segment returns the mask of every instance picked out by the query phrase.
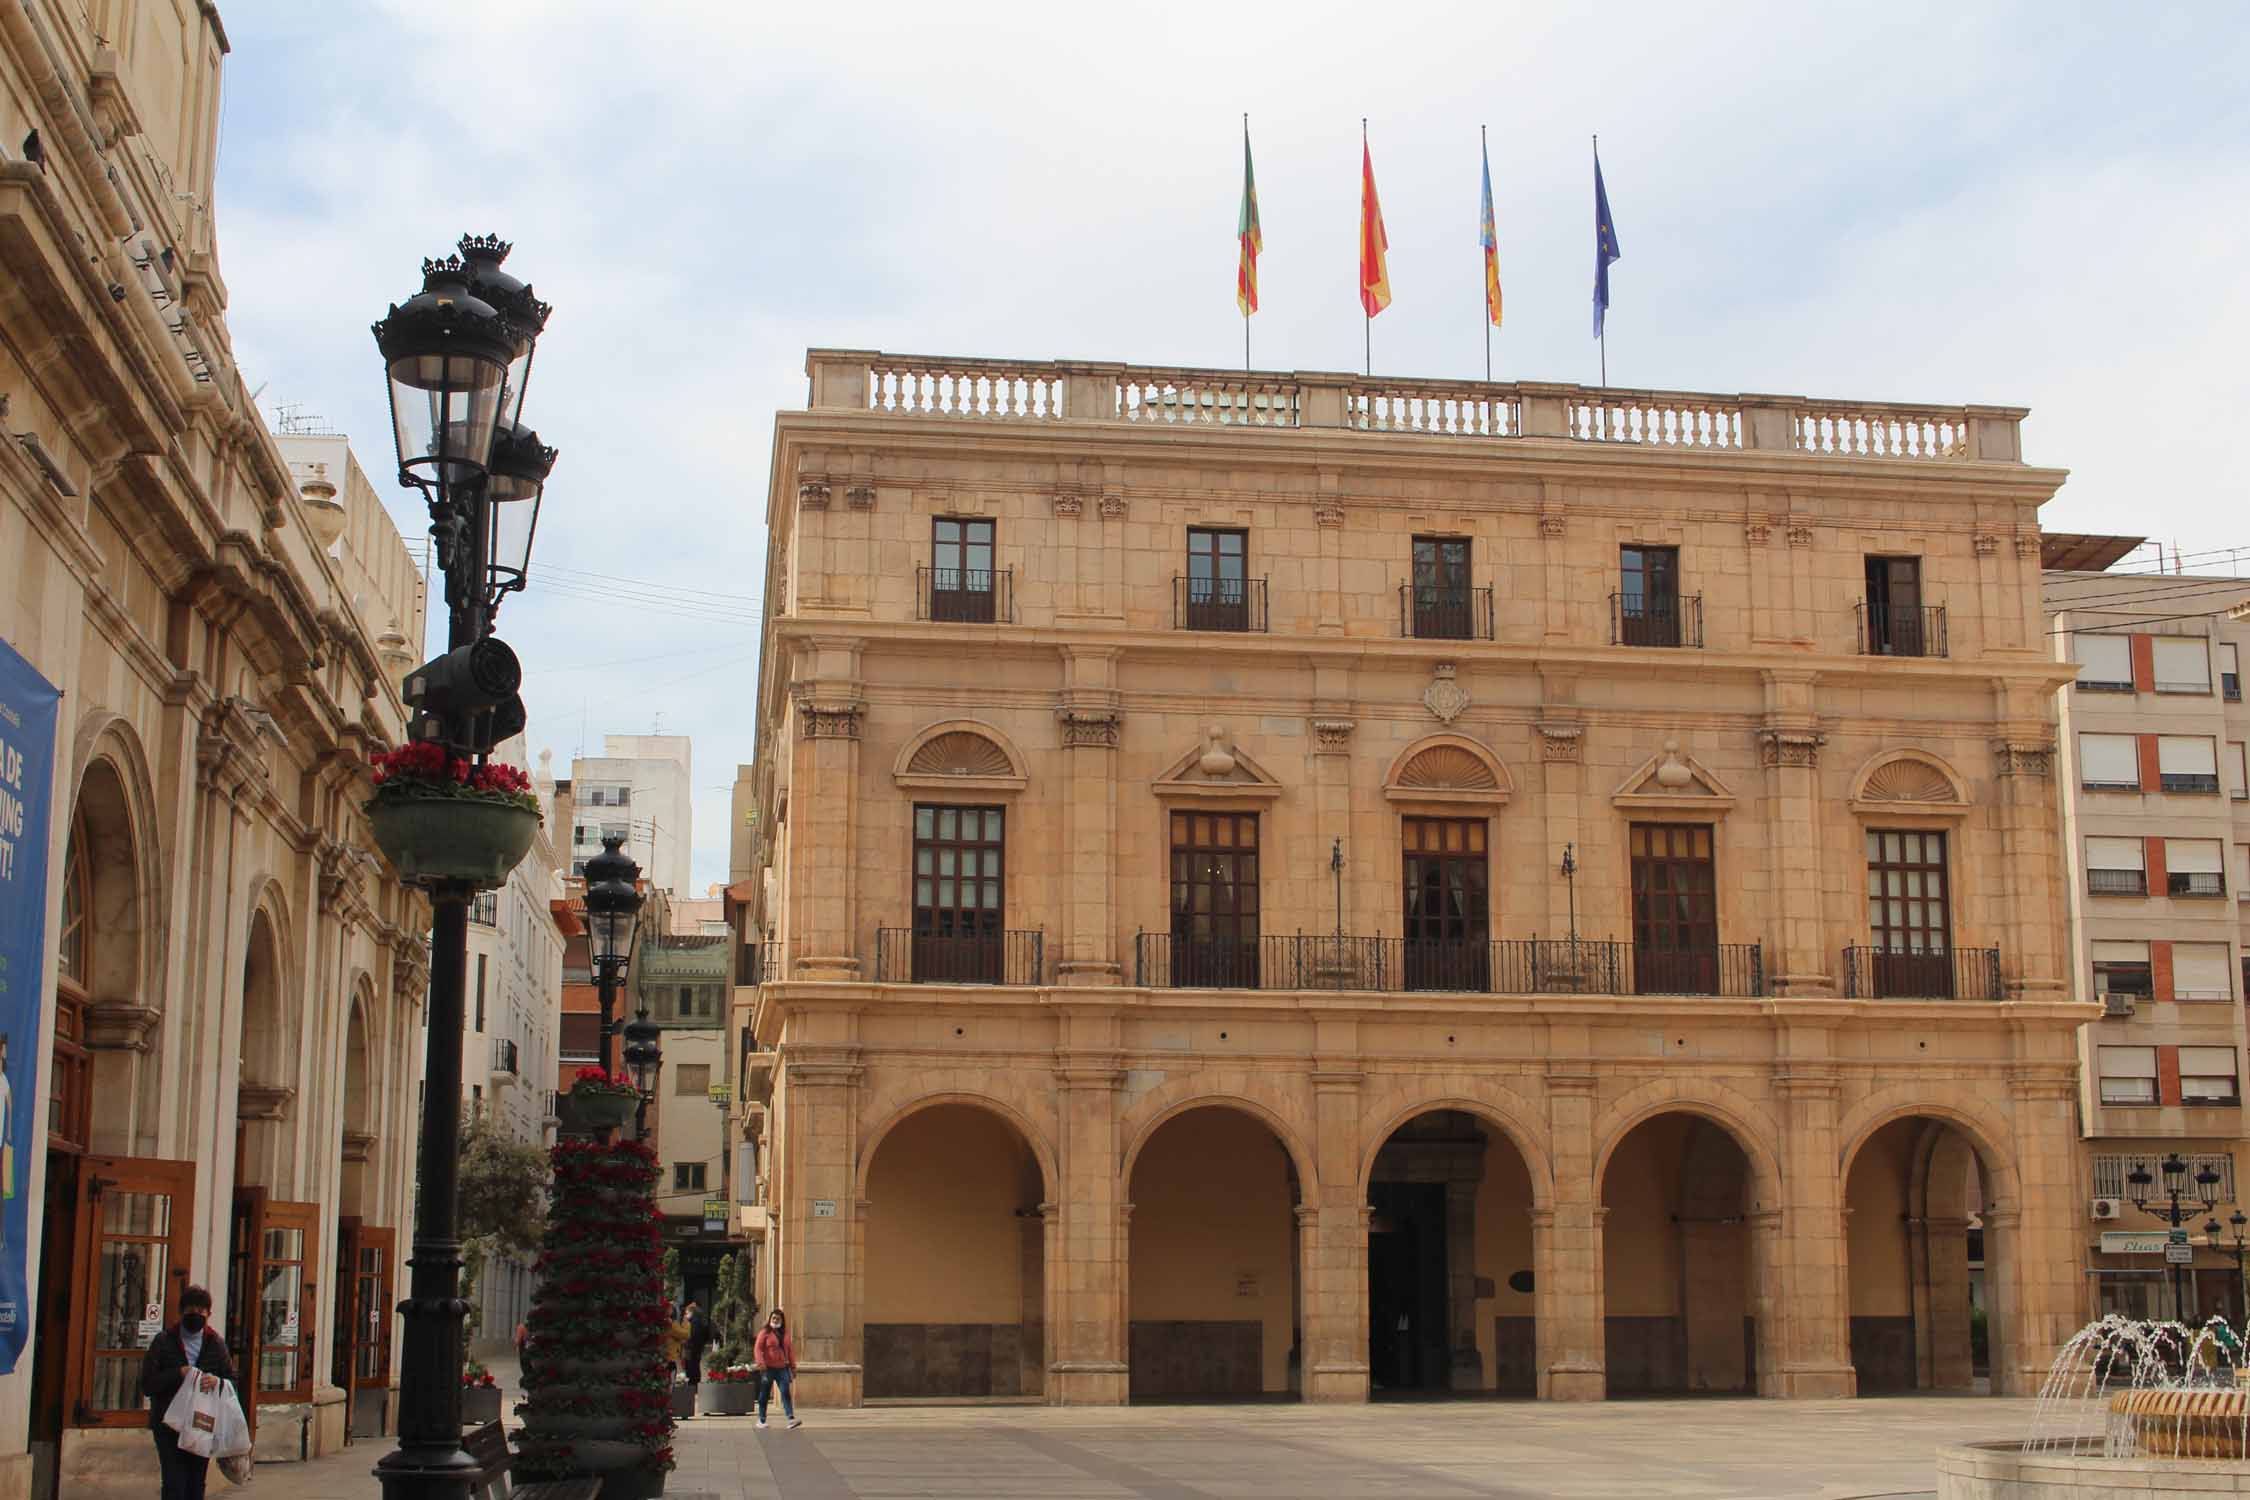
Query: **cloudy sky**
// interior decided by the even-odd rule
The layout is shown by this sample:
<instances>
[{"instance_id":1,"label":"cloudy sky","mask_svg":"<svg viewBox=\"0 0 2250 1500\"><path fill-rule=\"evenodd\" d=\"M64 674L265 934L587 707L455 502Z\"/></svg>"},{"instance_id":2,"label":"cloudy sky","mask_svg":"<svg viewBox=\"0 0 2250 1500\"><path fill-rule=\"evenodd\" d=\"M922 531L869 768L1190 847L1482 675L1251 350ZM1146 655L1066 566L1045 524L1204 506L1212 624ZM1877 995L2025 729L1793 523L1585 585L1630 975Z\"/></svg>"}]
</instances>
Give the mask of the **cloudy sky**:
<instances>
[{"instance_id":1,"label":"cloudy sky","mask_svg":"<svg viewBox=\"0 0 2250 1500\"><path fill-rule=\"evenodd\" d=\"M1613 270L1609 377L1618 385L2031 406L2026 456L2072 472L2047 529L2143 531L2191 550L2250 544L2240 428L2250 302L2241 268L2250 172L2250 29L2240 5L1535 5L772 5L750 0L222 0L230 41L217 215L234 339L251 383L351 434L371 475L388 472L381 378L367 327L462 230L501 232L519 247L509 265L558 306L530 388L531 420L562 452L541 526L533 589L502 620L530 672L531 742L564 760L610 731L694 736L697 882L725 878L727 785L752 750L771 414L804 401L807 346L1232 366L1242 351L1233 295L1242 113L1250 113L1266 242L1253 348L1264 368L1355 369L1362 344L1355 286L1360 117L1366 116L1388 229L1394 304L1373 326L1378 371L1452 377L1482 372L1477 134L1488 126L1508 320L1493 347L1499 377L1592 382L1590 137L1597 132L1623 259Z\"/></svg>"}]
</instances>

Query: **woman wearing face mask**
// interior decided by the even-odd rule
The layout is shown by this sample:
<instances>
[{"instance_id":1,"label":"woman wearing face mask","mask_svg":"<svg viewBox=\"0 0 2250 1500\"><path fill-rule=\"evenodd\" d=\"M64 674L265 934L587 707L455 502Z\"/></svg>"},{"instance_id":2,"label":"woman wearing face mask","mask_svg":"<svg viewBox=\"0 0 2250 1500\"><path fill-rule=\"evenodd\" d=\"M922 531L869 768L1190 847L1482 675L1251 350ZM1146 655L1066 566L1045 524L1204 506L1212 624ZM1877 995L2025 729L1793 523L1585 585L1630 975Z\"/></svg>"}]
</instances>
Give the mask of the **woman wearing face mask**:
<instances>
[{"instance_id":1,"label":"woman wearing face mask","mask_svg":"<svg viewBox=\"0 0 2250 1500\"><path fill-rule=\"evenodd\" d=\"M149 1422L155 1440L162 1478L161 1500L203 1500L210 1459L179 1451L177 1434L162 1421L190 1368L233 1382L237 1379L230 1355L220 1335L208 1325L213 1300L208 1290L191 1284L181 1292L179 1321L159 1334L146 1350L141 1381L142 1393L151 1400Z\"/></svg>"},{"instance_id":2,"label":"woman wearing face mask","mask_svg":"<svg viewBox=\"0 0 2250 1500\"><path fill-rule=\"evenodd\" d=\"M755 1340L755 1358L760 1377L757 1395L757 1427L762 1430L767 1426L767 1406L770 1392L778 1386L787 1426L793 1430L803 1424L794 1414L791 1390L795 1366L793 1345L788 1334L785 1313L776 1307Z\"/></svg>"}]
</instances>

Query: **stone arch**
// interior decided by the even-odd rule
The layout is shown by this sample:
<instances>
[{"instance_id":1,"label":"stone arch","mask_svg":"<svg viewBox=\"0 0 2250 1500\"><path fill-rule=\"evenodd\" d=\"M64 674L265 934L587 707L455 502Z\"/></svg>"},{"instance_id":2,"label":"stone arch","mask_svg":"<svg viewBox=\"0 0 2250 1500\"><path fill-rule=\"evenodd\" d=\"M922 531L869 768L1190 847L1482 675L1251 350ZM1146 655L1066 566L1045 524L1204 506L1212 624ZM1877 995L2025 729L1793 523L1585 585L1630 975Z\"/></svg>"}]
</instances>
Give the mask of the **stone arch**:
<instances>
[{"instance_id":1,"label":"stone arch","mask_svg":"<svg viewBox=\"0 0 2250 1500\"><path fill-rule=\"evenodd\" d=\"M374 1165L379 1132L378 1110L380 1097L379 1041L376 1035L372 984L364 972L356 974L348 992L352 997L346 1022L339 1118L342 1212L368 1218L376 1211L369 1189L370 1168Z\"/></svg>"},{"instance_id":2,"label":"stone arch","mask_svg":"<svg viewBox=\"0 0 2250 1500\"><path fill-rule=\"evenodd\" d=\"M1157 1090L1144 1100L1142 1111L1130 1112L1123 1124L1128 1140L1121 1157L1119 1181L1129 1187L1137 1160L1149 1140L1169 1120L1200 1107L1226 1107L1245 1113L1265 1125L1285 1150L1296 1173L1301 1201L1313 1202L1319 1180L1315 1157L1307 1143L1313 1135L1309 1123L1291 1119L1288 1107L1243 1094L1216 1092L1200 1081L1191 1080L1174 1087Z\"/></svg>"},{"instance_id":3,"label":"stone arch","mask_svg":"<svg viewBox=\"0 0 2250 1500\"><path fill-rule=\"evenodd\" d=\"M1364 1137L1357 1180L1362 1200L1381 1149L1400 1128L1425 1113L1453 1109L1476 1117L1495 1128L1517 1151L1529 1169L1535 1211L1551 1207L1553 1187L1552 1159L1538 1133L1529 1123L1539 1116L1511 1091L1467 1079L1451 1079L1444 1090L1426 1095L1394 1110Z\"/></svg>"},{"instance_id":4,"label":"stone arch","mask_svg":"<svg viewBox=\"0 0 2250 1500\"><path fill-rule=\"evenodd\" d=\"M304 1007L291 1002L297 992L291 924L286 898L278 883L269 879L258 884L247 922L240 983L239 1080L237 1102L243 1182L266 1188L276 1198L293 1198L294 1143L300 1072L298 1018Z\"/></svg>"},{"instance_id":5,"label":"stone arch","mask_svg":"<svg viewBox=\"0 0 2250 1500\"><path fill-rule=\"evenodd\" d=\"M905 786L960 786L979 789L1020 788L1028 782L1028 762L1009 736L990 721L970 718L955 718L930 724L906 740L893 764L893 780Z\"/></svg>"},{"instance_id":6,"label":"stone arch","mask_svg":"<svg viewBox=\"0 0 2250 1500\"><path fill-rule=\"evenodd\" d=\"M1692 1084L1658 1079L1628 1092L1613 1103L1597 1123L1592 1135L1599 1144L1595 1154L1592 1181L1597 1201L1605 1172L1617 1147L1637 1126L1658 1115L1677 1112L1699 1116L1728 1131L1749 1161L1759 1210L1778 1209L1782 1204L1779 1132L1770 1114L1757 1102L1723 1084L1703 1079Z\"/></svg>"},{"instance_id":7,"label":"stone arch","mask_svg":"<svg viewBox=\"0 0 2250 1500\"><path fill-rule=\"evenodd\" d=\"M1858 1154L1880 1129L1900 1119L1919 1116L1941 1121L1958 1129L1975 1151L1985 1179L1990 1206L2020 1208L2020 1189L2012 1128L1985 1105L1974 1100L1930 1099L1909 1085L1880 1091L1859 1102L1839 1122L1837 1136L1844 1143L1838 1154L1838 1182L1847 1182Z\"/></svg>"},{"instance_id":8,"label":"stone arch","mask_svg":"<svg viewBox=\"0 0 2250 1500\"><path fill-rule=\"evenodd\" d=\"M1514 793L1513 781L1504 762L1484 742L1460 733L1437 733L1415 740L1398 753L1384 775L1384 795L1393 800L1504 802Z\"/></svg>"},{"instance_id":9,"label":"stone arch","mask_svg":"<svg viewBox=\"0 0 2250 1500\"><path fill-rule=\"evenodd\" d=\"M1853 777L1850 801L1855 805L1905 804L1910 807L1937 805L1966 805L1970 800L1967 780L1942 757L1917 747L1883 751L1870 758Z\"/></svg>"},{"instance_id":10,"label":"stone arch","mask_svg":"<svg viewBox=\"0 0 2250 1500\"><path fill-rule=\"evenodd\" d=\"M1055 1200L1060 1191L1059 1167L1051 1140L1020 1108L992 1094L966 1089L948 1089L920 1095L892 1109L869 1131L855 1167L855 1189L860 1197L866 1197L869 1170L886 1138L900 1125L919 1113L940 1105L965 1105L989 1111L1010 1125L1024 1140L1040 1170L1047 1200Z\"/></svg>"},{"instance_id":11,"label":"stone arch","mask_svg":"<svg viewBox=\"0 0 2250 1500\"><path fill-rule=\"evenodd\" d=\"M88 1111L87 1140L93 1150L121 1155L154 1154L162 1091L160 1068L152 1064L164 1002L161 849L146 759L130 725L112 715L88 715L74 746L76 772L63 874L75 877L82 945L70 1001L84 1007L75 1028L87 1047L81 1087L105 1105Z\"/></svg>"}]
</instances>

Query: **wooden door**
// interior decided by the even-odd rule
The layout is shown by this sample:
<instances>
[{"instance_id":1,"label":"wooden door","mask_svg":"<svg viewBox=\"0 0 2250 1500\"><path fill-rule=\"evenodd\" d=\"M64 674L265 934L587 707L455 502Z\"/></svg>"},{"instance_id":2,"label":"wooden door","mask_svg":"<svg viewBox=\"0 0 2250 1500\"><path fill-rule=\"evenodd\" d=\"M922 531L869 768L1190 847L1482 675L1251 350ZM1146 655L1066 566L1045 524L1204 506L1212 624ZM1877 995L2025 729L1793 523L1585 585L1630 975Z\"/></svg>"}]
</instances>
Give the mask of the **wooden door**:
<instances>
[{"instance_id":1,"label":"wooden door","mask_svg":"<svg viewBox=\"0 0 2250 1500\"><path fill-rule=\"evenodd\" d=\"M1171 812L1171 985L1185 987L1259 987L1260 892L1258 815L1251 813Z\"/></svg>"},{"instance_id":2,"label":"wooden door","mask_svg":"<svg viewBox=\"0 0 2250 1500\"><path fill-rule=\"evenodd\" d=\"M1870 830L1867 834L1869 873L1869 920L1875 995L1950 998L1954 990L1951 952L1946 837L1942 831Z\"/></svg>"},{"instance_id":3,"label":"wooden door","mask_svg":"<svg viewBox=\"0 0 2250 1500\"><path fill-rule=\"evenodd\" d=\"M347 1278L339 1287L339 1309L350 1309L349 1362L348 1403L355 1436L378 1436L387 1432L394 1296L393 1284L397 1235L393 1228L361 1225L356 1231L353 1260L339 1262L340 1273Z\"/></svg>"},{"instance_id":4,"label":"wooden door","mask_svg":"<svg viewBox=\"0 0 2250 1500\"><path fill-rule=\"evenodd\" d=\"M915 891L912 967L915 982L998 983L1004 979L1004 811L996 807L921 806L915 808Z\"/></svg>"},{"instance_id":5,"label":"wooden door","mask_svg":"<svg viewBox=\"0 0 2250 1500\"><path fill-rule=\"evenodd\" d=\"M1719 975L1712 826L1634 823L1630 828L1631 886L1636 990L1643 994L1717 994Z\"/></svg>"},{"instance_id":6,"label":"wooden door","mask_svg":"<svg viewBox=\"0 0 2250 1500\"><path fill-rule=\"evenodd\" d=\"M1403 820L1404 982L1409 990L1484 990L1489 988L1489 879L1486 820L1408 817Z\"/></svg>"},{"instance_id":7,"label":"wooden door","mask_svg":"<svg viewBox=\"0 0 2250 1500\"><path fill-rule=\"evenodd\" d=\"M317 1340L313 1323L318 1277L317 1244L319 1205L272 1200L263 1188L245 1188L236 1193L228 1304L229 1343L242 1374L249 1416L254 1429L258 1405L311 1401Z\"/></svg>"},{"instance_id":8,"label":"wooden door","mask_svg":"<svg viewBox=\"0 0 2250 1500\"><path fill-rule=\"evenodd\" d=\"M177 1319L179 1292L187 1283L193 1232L196 1162L89 1157L81 1158L76 1203L67 1385L71 1426L140 1428L148 1420L139 1379L146 1347L160 1329Z\"/></svg>"},{"instance_id":9,"label":"wooden door","mask_svg":"<svg viewBox=\"0 0 2250 1500\"><path fill-rule=\"evenodd\" d=\"M343 1279L336 1303L331 1346L331 1384L348 1391L351 1387L356 1329L356 1310L351 1297L353 1286L352 1272L358 1261L358 1249L361 1221L357 1216L339 1216L335 1262ZM347 1438L351 1435L347 1418Z\"/></svg>"}]
</instances>

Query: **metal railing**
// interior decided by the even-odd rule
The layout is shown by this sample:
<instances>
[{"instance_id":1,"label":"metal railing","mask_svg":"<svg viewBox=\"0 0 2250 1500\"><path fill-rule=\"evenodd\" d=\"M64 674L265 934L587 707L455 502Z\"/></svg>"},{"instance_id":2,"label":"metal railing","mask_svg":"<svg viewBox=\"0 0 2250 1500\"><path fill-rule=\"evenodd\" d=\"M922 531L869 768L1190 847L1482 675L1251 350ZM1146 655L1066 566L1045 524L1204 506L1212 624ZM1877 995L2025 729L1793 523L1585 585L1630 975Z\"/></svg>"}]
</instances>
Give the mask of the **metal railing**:
<instances>
[{"instance_id":1,"label":"metal railing","mask_svg":"<svg viewBox=\"0 0 2250 1500\"><path fill-rule=\"evenodd\" d=\"M497 890L485 890L477 893L472 899L469 911L469 920L482 926L493 927L497 926Z\"/></svg>"},{"instance_id":2,"label":"metal railing","mask_svg":"<svg viewBox=\"0 0 2250 1500\"><path fill-rule=\"evenodd\" d=\"M1013 569L969 570L922 566L917 568L917 619L946 623L1014 623Z\"/></svg>"},{"instance_id":3,"label":"metal railing","mask_svg":"<svg viewBox=\"0 0 2250 1500\"><path fill-rule=\"evenodd\" d=\"M2089 868L2087 872L2088 892L2092 895L2123 896L2145 896L2147 892L2146 870Z\"/></svg>"},{"instance_id":4,"label":"metal railing","mask_svg":"<svg viewBox=\"0 0 2250 1500\"><path fill-rule=\"evenodd\" d=\"M2167 895L2174 897L2223 897L2226 893L2224 875L2220 872L2198 872L2176 871L2167 873Z\"/></svg>"},{"instance_id":5,"label":"metal railing","mask_svg":"<svg viewBox=\"0 0 2250 1500\"><path fill-rule=\"evenodd\" d=\"M1896 952L1861 946L1844 949L1845 998L1860 999L1907 998L1994 1001L2004 998L1999 948L1960 948L1938 952Z\"/></svg>"},{"instance_id":6,"label":"metal railing","mask_svg":"<svg viewBox=\"0 0 2250 1500\"><path fill-rule=\"evenodd\" d=\"M512 1075L520 1073L518 1044L513 1039L496 1037L492 1039L491 1072Z\"/></svg>"},{"instance_id":7,"label":"metal railing","mask_svg":"<svg viewBox=\"0 0 2250 1500\"><path fill-rule=\"evenodd\" d=\"M1861 602L1856 606L1859 655L1942 658L1948 656L1947 615L1943 605L1884 606Z\"/></svg>"},{"instance_id":8,"label":"metal railing","mask_svg":"<svg viewBox=\"0 0 2250 1500\"><path fill-rule=\"evenodd\" d=\"M1639 647L1700 647L1704 646L1701 595L1669 597L1631 596L1615 591L1611 594L1612 644Z\"/></svg>"},{"instance_id":9,"label":"metal railing","mask_svg":"<svg viewBox=\"0 0 2250 1500\"><path fill-rule=\"evenodd\" d=\"M1251 579L1194 578L1175 575L1173 583L1174 628L1193 631L1257 633L1268 630L1267 583L1265 578Z\"/></svg>"},{"instance_id":10,"label":"metal railing","mask_svg":"<svg viewBox=\"0 0 2250 1500\"><path fill-rule=\"evenodd\" d=\"M875 976L878 983L942 984L1037 985L1044 982L1044 934L1038 930L1010 930L959 936L918 934L910 929L879 929L877 936Z\"/></svg>"},{"instance_id":11,"label":"metal railing","mask_svg":"<svg viewBox=\"0 0 2250 1500\"><path fill-rule=\"evenodd\" d=\"M1170 933L1143 931L1134 938L1134 983L1141 987L1288 990L1354 990L1512 994L1550 993L1761 996L1766 993L1761 944L1726 944L1707 951L1636 950L1632 944L1604 938L1432 941L1380 937L1299 935L1220 941L1196 940Z\"/></svg>"},{"instance_id":12,"label":"metal railing","mask_svg":"<svg viewBox=\"0 0 2250 1500\"><path fill-rule=\"evenodd\" d=\"M1408 583L1400 585L1400 635L1416 639L1489 640L1494 638L1493 590L1489 587L1441 587Z\"/></svg>"},{"instance_id":13,"label":"metal railing","mask_svg":"<svg viewBox=\"0 0 2250 1500\"><path fill-rule=\"evenodd\" d=\"M737 952L735 983L739 985L756 985L777 981L785 977L781 962L780 945L776 939L742 945Z\"/></svg>"},{"instance_id":14,"label":"metal railing","mask_svg":"<svg viewBox=\"0 0 2250 1500\"><path fill-rule=\"evenodd\" d=\"M2219 780L2216 774L2160 772L2160 790L2169 793L2216 793L2219 789Z\"/></svg>"}]
</instances>

